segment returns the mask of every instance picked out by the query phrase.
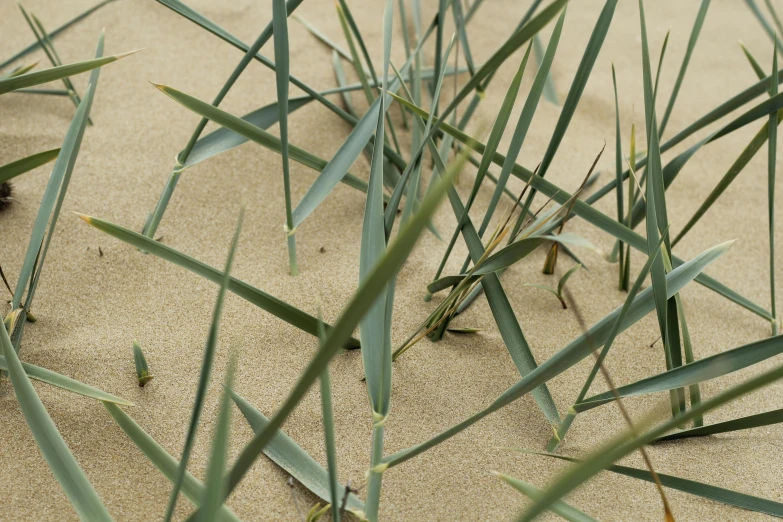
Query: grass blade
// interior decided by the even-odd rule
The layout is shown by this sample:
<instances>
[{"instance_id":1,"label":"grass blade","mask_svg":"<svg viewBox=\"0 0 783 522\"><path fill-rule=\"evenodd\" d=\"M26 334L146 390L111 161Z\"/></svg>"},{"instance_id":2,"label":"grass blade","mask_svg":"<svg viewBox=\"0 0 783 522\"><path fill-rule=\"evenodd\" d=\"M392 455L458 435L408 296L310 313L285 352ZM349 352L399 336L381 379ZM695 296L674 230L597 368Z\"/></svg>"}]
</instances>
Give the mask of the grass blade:
<instances>
[{"instance_id":1,"label":"grass blade","mask_svg":"<svg viewBox=\"0 0 783 522\"><path fill-rule=\"evenodd\" d=\"M597 522L594 518L590 517L581 511L573 507L561 500L559 500L551 504L550 510L571 522ZM513 477L503 474L496 474L500 479L533 500L535 500L541 496L542 491L531 484L525 482Z\"/></svg>"},{"instance_id":2,"label":"grass blade","mask_svg":"<svg viewBox=\"0 0 783 522\"><path fill-rule=\"evenodd\" d=\"M19 404L32 434L45 460L80 518L93 521L111 521L111 517L60 434L34 389L16 352L5 328L0 328L0 348L5 359L7 369Z\"/></svg>"},{"instance_id":3,"label":"grass blade","mask_svg":"<svg viewBox=\"0 0 783 522\"><path fill-rule=\"evenodd\" d=\"M329 473L291 438L278 428L264 449L264 454L293 477L314 494L327 502L331 502L331 495L329 483ZM270 420L235 392L231 392L231 397L256 435L269 428ZM355 512L364 512L365 507L363 502L352 493L348 493L347 510ZM345 493L345 488L341 486L340 499Z\"/></svg>"},{"instance_id":4,"label":"grass blade","mask_svg":"<svg viewBox=\"0 0 783 522\"><path fill-rule=\"evenodd\" d=\"M544 98L551 103L557 106L561 105L560 104L551 74L547 72L543 93ZM544 55L543 45L538 35L533 38L533 46L534 54L540 70Z\"/></svg>"},{"instance_id":5,"label":"grass blade","mask_svg":"<svg viewBox=\"0 0 783 522\"><path fill-rule=\"evenodd\" d=\"M154 378L149 372L148 364L141 348L138 342L133 341L133 346L134 360L138 382L139 387L144 387L148 382Z\"/></svg>"},{"instance_id":6,"label":"grass blade","mask_svg":"<svg viewBox=\"0 0 783 522\"><path fill-rule=\"evenodd\" d=\"M345 496L346 488L339 483L337 464L337 453L335 439L335 432L332 401L331 383L328 364L322 374L320 380L321 404L327 461L327 467L329 482L329 490L330 496L328 500L331 505L332 522L340 522L341 518L340 512L342 499L341 494ZM319 347L325 340L327 335L323 323L319 323Z\"/></svg>"},{"instance_id":7,"label":"grass blade","mask_svg":"<svg viewBox=\"0 0 783 522\"><path fill-rule=\"evenodd\" d=\"M212 320L204 351L199 380L190 421L181 459L167 507L165 518L166 522L170 521L174 512L194 442L204 402L214 360L214 354L216 349L218 332L225 296L230 278L230 272L237 246L245 210L241 210L236 228L226 261L225 268L221 278L220 287L213 312Z\"/></svg>"},{"instance_id":8,"label":"grass blade","mask_svg":"<svg viewBox=\"0 0 783 522\"><path fill-rule=\"evenodd\" d=\"M772 337L748 344L675 368L654 376L646 378L629 385L619 387L617 391L621 398L637 396L661 391L670 390L713 379L735 372L771 358L783 352L783 337ZM575 412L583 412L615 400L615 395L611 391L596 395L574 405Z\"/></svg>"},{"instance_id":9,"label":"grass blade","mask_svg":"<svg viewBox=\"0 0 783 522\"><path fill-rule=\"evenodd\" d=\"M6 182L17 176L34 169L51 161L57 158L60 151L59 147L46 151L37 153L13 162L0 166L0 183Z\"/></svg>"},{"instance_id":10,"label":"grass blade","mask_svg":"<svg viewBox=\"0 0 783 522\"><path fill-rule=\"evenodd\" d=\"M127 53L83 61L51 68L42 71L32 72L9 78L0 80L0 94L5 94L20 89L54 81L95 69L131 55L138 51L132 51Z\"/></svg>"},{"instance_id":11,"label":"grass blade","mask_svg":"<svg viewBox=\"0 0 783 522\"><path fill-rule=\"evenodd\" d=\"M289 75L289 50L287 16L285 0L273 0L273 18L272 23L274 35L275 68L279 117L279 123L284 186L286 215L286 226L290 273L294 276L298 275L298 267L296 253L295 229L293 225L289 165L288 119Z\"/></svg>"},{"instance_id":12,"label":"grass blade","mask_svg":"<svg viewBox=\"0 0 783 522\"><path fill-rule=\"evenodd\" d=\"M772 335L778 335L778 324L776 308L775 277L775 187L777 150L777 139L778 115L776 111L769 114L768 131L768 210L769 232L769 267L771 306L770 310L772 326ZM778 65L778 54L773 50L772 73L770 79L770 97L778 95L778 82L774 75ZM774 41L777 45L777 34Z\"/></svg>"},{"instance_id":13,"label":"grass blade","mask_svg":"<svg viewBox=\"0 0 783 522\"><path fill-rule=\"evenodd\" d=\"M653 442L660 442L693 437L698 437L731 432L777 424L783 421L783 409L779 409L772 411L731 420L704 426L699 426L689 429L675 432L669 435L659 437Z\"/></svg>"},{"instance_id":14,"label":"grass blade","mask_svg":"<svg viewBox=\"0 0 783 522\"><path fill-rule=\"evenodd\" d=\"M217 284L221 283L223 276L223 272L199 261L161 243L138 233L103 220L93 217L77 214L82 219L91 226L132 246L173 263ZM242 281L230 277L228 284L228 290L265 311L314 336L318 336L318 319ZM346 344L346 348L359 348L359 342L351 337Z\"/></svg>"}]
</instances>

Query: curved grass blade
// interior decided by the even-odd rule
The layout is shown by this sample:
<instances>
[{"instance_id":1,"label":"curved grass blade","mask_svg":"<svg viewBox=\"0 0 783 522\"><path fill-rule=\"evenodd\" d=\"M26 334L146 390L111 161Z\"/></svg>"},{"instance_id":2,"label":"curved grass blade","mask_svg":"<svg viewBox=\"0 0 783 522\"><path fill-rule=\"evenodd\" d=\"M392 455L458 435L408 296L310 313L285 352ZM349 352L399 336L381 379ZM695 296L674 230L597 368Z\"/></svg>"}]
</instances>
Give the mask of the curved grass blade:
<instances>
[{"instance_id":1,"label":"curved grass blade","mask_svg":"<svg viewBox=\"0 0 783 522\"><path fill-rule=\"evenodd\" d=\"M775 187L777 152L777 130L779 119L776 111L769 114L768 129L768 212L769 234L769 262L770 294L771 306L770 311L772 326L772 335L778 335L778 326L775 284ZM773 73L770 77L770 97L778 95L778 82L774 75L778 65L778 55L773 49L773 58L772 69ZM776 45L778 41L777 34L775 40Z\"/></svg>"},{"instance_id":2,"label":"curved grass blade","mask_svg":"<svg viewBox=\"0 0 783 522\"><path fill-rule=\"evenodd\" d=\"M6 182L17 176L34 169L51 161L57 158L61 148L56 148L46 151L40 152L13 162L0 166L0 183Z\"/></svg>"},{"instance_id":3,"label":"curved grass blade","mask_svg":"<svg viewBox=\"0 0 783 522\"><path fill-rule=\"evenodd\" d=\"M783 504L769 500L698 482L666 474L656 473L662 485L680 491L737 507L769 514L780 517L783 513ZM649 471L635 468L617 465L609 465L605 470L649 482L654 481ZM529 451L524 452L549 457L576 463L584 462L575 458L548 453Z\"/></svg>"},{"instance_id":4,"label":"curved grass blade","mask_svg":"<svg viewBox=\"0 0 783 522\"><path fill-rule=\"evenodd\" d=\"M776 336L741 346L667 371L657 375L640 380L635 383L619 387L617 391L621 398L637 396L662 391L675 389L720 377L735 372L771 358L783 352L783 337ZM574 410L580 413L615 400L615 395L611 391L596 395L574 405Z\"/></svg>"},{"instance_id":5,"label":"curved grass blade","mask_svg":"<svg viewBox=\"0 0 783 522\"><path fill-rule=\"evenodd\" d=\"M264 449L264 454L293 477L314 494L327 502L331 502L331 495L329 483L329 473L303 449L281 429L277 428ZM270 424L270 420L238 394L232 391L231 397L256 435L266 430ZM349 492L346 506L348 510L355 512L364 512L365 506L363 502L353 494ZM340 498L345 494L345 487L341 487Z\"/></svg>"},{"instance_id":6,"label":"curved grass blade","mask_svg":"<svg viewBox=\"0 0 783 522\"><path fill-rule=\"evenodd\" d=\"M602 213L592 206L590 200L582 201L577 198L572 209L572 213L646 254L647 250L646 240L624 225ZM512 168L512 173L518 178L534 187L543 194L560 204L566 204L574 196L516 163ZM768 320L770 316L768 311L706 274L699 274L696 280L701 284L761 317ZM447 133L452 135L467 147L481 154L485 152L485 145L481 142L448 124L439 121L440 127ZM428 117L429 113L423 109L393 94L395 99L420 116ZM492 162L501 166L506 158L501 153L495 153ZM678 266L684 262L678 258L672 255L672 264ZM614 179L611 184L615 183Z\"/></svg>"},{"instance_id":7,"label":"curved grass blade","mask_svg":"<svg viewBox=\"0 0 783 522\"><path fill-rule=\"evenodd\" d=\"M93 521L111 521L111 517L60 434L34 389L16 352L5 328L0 328L0 348L5 359L7 368L18 402L33 436L45 460L80 518Z\"/></svg>"},{"instance_id":8,"label":"curved grass blade","mask_svg":"<svg viewBox=\"0 0 783 522\"><path fill-rule=\"evenodd\" d=\"M783 409L779 409L772 411L731 420L704 426L699 426L689 429L675 432L669 435L659 437L652 442L661 442L679 439L704 436L737 431L777 424L783 422Z\"/></svg>"},{"instance_id":9,"label":"curved grass blade","mask_svg":"<svg viewBox=\"0 0 783 522\"><path fill-rule=\"evenodd\" d=\"M224 274L220 270L205 264L174 249L138 233L103 220L85 215L76 214L90 225L132 246L173 263L219 285ZM318 336L318 319L244 282L231 277L228 284L228 290L258 307L302 330L314 336ZM359 342L351 337L346 344L346 348L359 348Z\"/></svg>"},{"instance_id":10,"label":"curved grass blade","mask_svg":"<svg viewBox=\"0 0 783 522\"><path fill-rule=\"evenodd\" d=\"M40 71L27 73L22 75L0 80L0 94L4 94L10 92L20 89L54 81L88 71L116 61L131 55L139 51L132 51L126 53L59 66Z\"/></svg>"},{"instance_id":11,"label":"curved grass blade","mask_svg":"<svg viewBox=\"0 0 783 522\"><path fill-rule=\"evenodd\" d=\"M226 293L230 278L230 272L233 262L244 216L244 208L240 212L233 238L228 254L213 312L211 325L205 346L195 399L181 459L168 504L165 517L166 522L170 521L173 515L192 449L201 415L211 374L217 342L218 332Z\"/></svg>"},{"instance_id":12,"label":"curved grass blade","mask_svg":"<svg viewBox=\"0 0 783 522\"><path fill-rule=\"evenodd\" d=\"M105 0L90 8L84 12L58 27L49 34L49 38L53 39L62 32L76 23L80 21L107 4L115 0ZM0 69L2 69L21 58L34 51L40 46L40 42L36 41L6 60L0 63Z\"/></svg>"},{"instance_id":13,"label":"curved grass blade","mask_svg":"<svg viewBox=\"0 0 783 522\"><path fill-rule=\"evenodd\" d=\"M34 365L22 362L22 366L28 378L58 387L67 391L104 402L114 403L133 407L133 403L71 378L50 370ZM0 356L0 369L8 371L8 362L4 356Z\"/></svg>"},{"instance_id":14,"label":"curved grass blade","mask_svg":"<svg viewBox=\"0 0 783 522\"><path fill-rule=\"evenodd\" d=\"M621 310L617 309L594 325L587 331L509 388L486 408L427 441L398 452L385 458L384 465L388 467L397 465L445 441L489 415L525 395L537 387L569 369L605 343ZM673 295L678 292L704 269L729 249L730 244L725 243L707 250L695 258L672 270L667 276L667 290ZM654 301L651 288L647 288L636 297L628 309L626 317L616 332L620 333L635 323L654 309Z\"/></svg>"},{"instance_id":15,"label":"curved grass blade","mask_svg":"<svg viewBox=\"0 0 783 522\"><path fill-rule=\"evenodd\" d=\"M104 402L104 405L115 422L148 459L168 480L173 482L179 467L179 462L162 447L117 405ZM186 471L181 488L182 494L196 506L200 505L206 489L204 485L190 473ZM236 522L240 520L224 504L221 508L218 520Z\"/></svg>"},{"instance_id":16,"label":"curved grass blade","mask_svg":"<svg viewBox=\"0 0 783 522\"><path fill-rule=\"evenodd\" d=\"M554 512L570 522L598 522L594 519L581 511L571 506L562 500L558 500L551 505L550 509ZM507 475L498 473L497 476L503 481L515 489L533 500L535 500L541 496L542 491L531 484Z\"/></svg>"},{"instance_id":17,"label":"curved grass blade","mask_svg":"<svg viewBox=\"0 0 783 522\"><path fill-rule=\"evenodd\" d=\"M546 76L545 85L543 91L543 95L545 99L556 106L559 106L560 104L551 74L550 72ZM533 38L533 44L534 54L540 70L544 55L543 45L538 35Z\"/></svg>"}]
</instances>

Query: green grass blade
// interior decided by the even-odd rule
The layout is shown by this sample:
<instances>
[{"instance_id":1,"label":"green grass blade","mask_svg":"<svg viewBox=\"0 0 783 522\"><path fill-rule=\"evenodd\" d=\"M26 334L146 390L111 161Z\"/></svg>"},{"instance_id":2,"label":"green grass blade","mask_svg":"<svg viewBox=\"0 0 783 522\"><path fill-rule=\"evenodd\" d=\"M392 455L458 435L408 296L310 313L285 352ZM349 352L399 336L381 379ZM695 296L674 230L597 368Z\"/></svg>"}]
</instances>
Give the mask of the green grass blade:
<instances>
[{"instance_id":1,"label":"green grass blade","mask_svg":"<svg viewBox=\"0 0 783 522\"><path fill-rule=\"evenodd\" d=\"M331 386L331 382L328 365L326 365L320 379L321 405L326 453L330 496L328 500L331 505L332 522L340 522L341 518L340 507L342 499L341 494L345 494L345 488L339 483L337 464L337 456ZM319 325L319 341L322 345L327 335L322 321Z\"/></svg>"},{"instance_id":2,"label":"green grass blade","mask_svg":"<svg viewBox=\"0 0 783 522\"><path fill-rule=\"evenodd\" d=\"M684 307L679 293L675 298L676 302L678 316L682 334L682 341L686 365L695 362L689 330L686 319ZM694 407L701 402L701 393L699 384L697 383L689 386L689 394L691 407ZM703 425L703 417L697 416L694 420L694 426L697 427Z\"/></svg>"},{"instance_id":3,"label":"green grass blade","mask_svg":"<svg viewBox=\"0 0 783 522\"><path fill-rule=\"evenodd\" d=\"M34 169L53 160L58 156L60 149L56 148L46 151L40 152L13 162L0 166L0 183L6 182L17 176Z\"/></svg>"},{"instance_id":4,"label":"green grass blade","mask_svg":"<svg viewBox=\"0 0 783 522\"><path fill-rule=\"evenodd\" d=\"M93 387L71 378L44 368L27 363L22 362L22 367L29 378L41 382L52 385L73 393L104 402L116 403L122 405L133 406L133 403ZM0 356L0 369L8 371L8 364L4 356Z\"/></svg>"},{"instance_id":5,"label":"green grass blade","mask_svg":"<svg viewBox=\"0 0 783 522\"><path fill-rule=\"evenodd\" d=\"M217 340L220 321L222 314L225 297L230 279L230 272L233 262L241 230L244 214L244 209L240 213L221 279L220 286L213 311L212 320L205 346L196 394L181 459L168 504L165 517L166 522L170 521L174 512L183 480L193 446L204 403L214 361L214 356L217 346Z\"/></svg>"},{"instance_id":6,"label":"green grass blade","mask_svg":"<svg viewBox=\"0 0 783 522\"><path fill-rule=\"evenodd\" d=\"M80 21L107 4L115 0L104 0L55 29L49 35L50 39L53 39L62 32L76 23ZM12 63L34 51L40 46L40 42L36 41L6 60L0 63L0 69L3 69Z\"/></svg>"},{"instance_id":7,"label":"green grass blade","mask_svg":"<svg viewBox=\"0 0 783 522\"><path fill-rule=\"evenodd\" d=\"M290 16L298 22L317 39L330 48L341 57L348 61L352 61L352 56L347 51L312 24L303 18L297 15Z\"/></svg>"},{"instance_id":8,"label":"green grass blade","mask_svg":"<svg viewBox=\"0 0 783 522\"><path fill-rule=\"evenodd\" d=\"M341 87L347 85L347 79L341 63L340 57L337 51L333 51L332 58L332 64L337 84ZM350 93L346 91L342 93L342 99L347 111L353 116L357 116L356 108L354 108Z\"/></svg>"},{"instance_id":9,"label":"green grass blade","mask_svg":"<svg viewBox=\"0 0 783 522\"><path fill-rule=\"evenodd\" d=\"M469 74L471 75L475 74L476 69L471 50L467 34L466 20L464 16L462 3L458 1L452 1L451 5L455 24L461 45L464 58L468 67Z\"/></svg>"},{"instance_id":10,"label":"green grass blade","mask_svg":"<svg viewBox=\"0 0 783 522\"><path fill-rule=\"evenodd\" d=\"M726 504L754 511L770 514L778 517L783 515L783 504L769 500L698 482L666 474L656 473L662 485L666 487ZM648 470L616 465L610 465L605 470L649 482L654 482L652 475ZM545 456L576 463L583 462L574 458L548 453L530 452L528 453Z\"/></svg>"},{"instance_id":11,"label":"green grass blade","mask_svg":"<svg viewBox=\"0 0 783 522\"><path fill-rule=\"evenodd\" d=\"M137 341L133 341L134 362L138 381L139 387L144 387L148 382L154 378L149 371L149 367L141 347Z\"/></svg>"},{"instance_id":12,"label":"green grass blade","mask_svg":"<svg viewBox=\"0 0 783 522\"><path fill-rule=\"evenodd\" d=\"M329 473L303 449L280 428L274 429L274 433L264 449L264 454L293 477L314 494L327 502L331 502L331 495L329 483ZM236 393L231 391L231 397L256 435L268 429L271 421L248 402ZM352 511L364 511L365 507L363 502L352 493L349 493L346 508ZM345 488L341 486L340 499L345 493Z\"/></svg>"},{"instance_id":13,"label":"green grass blade","mask_svg":"<svg viewBox=\"0 0 783 522\"><path fill-rule=\"evenodd\" d=\"M621 309L616 309L594 325L587 331L509 388L486 408L427 441L398 452L385 458L383 463L388 466L397 465L445 441L489 415L525 395L540 385L561 374L589 355L605 342ZM730 245L725 243L706 251L667 274L667 290L674 295L728 249ZM617 333L621 332L637 322L654 309L654 301L651 287L637 295Z\"/></svg>"},{"instance_id":14,"label":"green grass blade","mask_svg":"<svg viewBox=\"0 0 783 522\"><path fill-rule=\"evenodd\" d=\"M212 441L212 447L207 472L202 504L202 520L216 520L219 512L223 505L224 491L225 487L224 472L226 464L231 422L231 393L237 360L232 356L226 375L218 415L215 426Z\"/></svg>"},{"instance_id":15,"label":"green grass blade","mask_svg":"<svg viewBox=\"0 0 783 522\"><path fill-rule=\"evenodd\" d=\"M138 51L131 51L131 52L59 66L40 71L27 73L22 75L0 80L0 94L4 94L10 92L20 89L54 81L67 77L73 76L108 64L133 54Z\"/></svg>"},{"instance_id":16,"label":"green grass blade","mask_svg":"<svg viewBox=\"0 0 783 522\"><path fill-rule=\"evenodd\" d=\"M618 222L622 222L624 214L624 206L622 184L623 163L622 160L622 143L620 125L619 101L616 80L615 68L613 62L612 67L612 76L615 106L615 146L616 150L615 159L615 167L617 184L616 199ZM625 263L623 243L619 241L615 243L615 248L619 255L618 262L619 286L622 291L623 283L625 268ZM614 256L614 250L612 255Z\"/></svg>"},{"instance_id":17,"label":"green grass blade","mask_svg":"<svg viewBox=\"0 0 783 522\"><path fill-rule=\"evenodd\" d=\"M92 216L78 215L83 220L97 229L141 250L171 262L219 285L222 280L223 272L161 243L138 233ZM249 302L290 324L314 336L318 336L318 319L244 282L231 277L228 284L228 290ZM350 338L345 348L356 348L360 345L357 340Z\"/></svg>"},{"instance_id":18,"label":"green grass blade","mask_svg":"<svg viewBox=\"0 0 783 522\"><path fill-rule=\"evenodd\" d=\"M777 151L777 128L780 120L776 111L769 114L768 129L768 212L769 234L769 262L770 294L771 306L770 311L772 326L772 335L777 335L778 329L775 283L775 188ZM770 96L774 98L778 93L778 82L774 74L778 66L778 54L773 51L772 73L770 77ZM774 43L778 43L778 39L776 34Z\"/></svg>"},{"instance_id":19,"label":"green grass blade","mask_svg":"<svg viewBox=\"0 0 783 522\"><path fill-rule=\"evenodd\" d=\"M179 462L162 447L117 405L104 402L104 405L115 422L148 459L168 480L173 482L179 467ZM183 495L195 505L199 506L206 490L205 486L189 472L185 471L181 489ZM219 520L236 522L240 520L225 506L221 507Z\"/></svg>"},{"instance_id":20,"label":"green grass blade","mask_svg":"<svg viewBox=\"0 0 783 522\"><path fill-rule=\"evenodd\" d=\"M544 99L557 106L560 105L553 79L550 72L546 77L543 93ZM536 35L533 40L534 55L540 69L544 54L543 46L538 35Z\"/></svg>"},{"instance_id":21,"label":"green grass blade","mask_svg":"<svg viewBox=\"0 0 783 522\"><path fill-rule=\"evenodd\" d=\"M654 86L653 91L653 101L657 100L657 96L659 81L663 65L665 54L669 39L670 31L667 31L662 47L657 68Z\"/></svg>"},{"instance_id":22,"label":"green grass blade","mask_svg":"<svg viewBox=\"0 0 783 522\"><path fill-rule=\"evenodd\" d=\"M5 329L0 327L0 346L17 399L32 434L45 460L80 518L93 521L111 521L111 517L57 429L32 385Z\"/></svg>"},{"instance_id":23,"label":"green grass blade","mask_svg":"<svg viewBox=\"0 0 783 522\"><path fill-rule=\"evenodd\" d=\"M554 482L537 501L519 520L530 521L547 509L552 502L558 500L602 470L607 468L614 462L643 446L676 427L757 389L783 378L783 365L748 380L725 391L689 410L640 435L636 436L627 433L614 440L585 460L573 467ZM775 516L783 516L783 506L775 502ZM772 514L762 508L758 510Z\"/></svg>"},{"instance_id":24,"label":"green grass blade","mask_svg":"<svg viewBox=\"0 0 783 522\"><path fill-rule=\"evenodd\" d=\"M735 372L771 358L783 352L783 338L777 337L773 337L741 346L673 369L654 376L643 379L634 383L616 388L621 398L632 397L661 391L670 390L713 379ZM613 390L589 398L575 405L574 409L579 413L616 400Z\"/></svg>"},{"instance_id":25,"label":"green grass blade","mask_svg":"<svg viewBox=\"0 0 783 522\"><path fill-rule=\"evenodd\" d=\"M772 411L731 420L704 426L699 426L689 429L675 432L669 435L659 437L653 442L660 442L693 437L698 437L731 432L777 424L783 422L783 409L779 409Z\"/></svg>"},{"instance_id":26,"label":"green grass blade","mask_svg":"<svg viewBox=\"0 0 783 522\"><path fill-rule=\"evenodd\" d=\"M382 258L346 307L318 353L310 362L286 400L265 429L261 430L242 451L231 470L229 494L241 480L270 440L322 372L323 368L348 340L353 330L359 322L377 295L397 272L409 255L418 237L426 226L438 205L464 162L456 162L423 200L420 209L390 244Z\"/></svg>"},{"instance_id":27,"label":"green grass blade","mask_svg":"<svg viewBox=\"0 0 783 522\"><path fill-rule=\"evenodd\" d=\"M775 37L775 31L766 19L758 7L754 0L745 0L745 3L754 15L766 33L776 46L779 52L783 53L783 44Z\"/></svg>"},{"instance_id":28,"label":"green grass blade","mask_svg":"<svg viewBox=\"0 0 783 522\"><path fill-rule=\"evenodd\" d=\"M660 124L659 132L662 136L668 122L686 73L694 49L698 40L702 26L708 10L711 0L702 0L691 32L685 54L682 62L666 108Z\"/></svg>"},{"instance_id":29,"label":"green grass blade","mask_svg":"<svg viewBox=\"0 0 783 522\"><path fill-rule=\"evenodd\" d=\"M550 509L554 512L570 522L597 522L594 518L590 517L581 511L571 506L562 500L558 500L551 505ZM497 474L499 478L515 489L533 500L535 500L541 496L542 491L531 484L510 476L503 474Z\"/></svg>"}]
</instances>

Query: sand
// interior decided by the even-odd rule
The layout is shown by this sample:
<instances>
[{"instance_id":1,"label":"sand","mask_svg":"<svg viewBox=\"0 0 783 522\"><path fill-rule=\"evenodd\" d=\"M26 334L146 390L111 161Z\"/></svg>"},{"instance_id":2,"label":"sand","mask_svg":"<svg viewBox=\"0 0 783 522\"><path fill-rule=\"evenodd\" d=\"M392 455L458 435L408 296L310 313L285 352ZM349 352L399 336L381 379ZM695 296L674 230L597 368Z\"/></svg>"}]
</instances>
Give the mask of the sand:
<instances>
[{"instance_id":1,"label":"sand","mask_svg":"<svg viewBox=\"0 0 783 522\"><path fill-rule=\"evenodd\" d=\"M33 309L39 321L26 329L21 358L136 402L127 412L173 455L181 453L217 287L182 269L131 248L85 225L70 213L76 210L139 230L157 199L178 151L184 146L198 118L155 90L147 81L164 83L211 101L242 54L156 3L126 1L113 3L62 35L56 43L65 62L91 57L100 29L105 26L107 54L145 47L143 52L103 69L92 113L96 126L88 128ZM357 286L363 196L340 185L297 231L300 277L288 276L280 156L249 143L186 171L159 230L165 243L214 266L222 266L240 205L248 208L234 270L236 276L315 315L320 305L327 320L334 320ZM495 469L544 487L565 467L558 462L497 449L500 445L542 450L551 432L531 397L525 397L438 447L385 473L381 507L382 520L507 520L523 508L527 500L490 474ZM487 405L518 377L483 298L453 324L485 329L473 336L448 335L441 343L422 342L395 363L392 410L386 425L387 454L422 441ZM169 482L140 454L99 403L36 383L41 399L112 515L119 520L160 519L170 490ZM222 324L214 378L189 470L204 477L221 378L232 348L240 355L236 390L268 416L277 410L317 347L314 339L234 296L229 296ZM604 182L614 176L614 110L610 64L616 64L625 149L632 122L643 127L644 116L637 3L621 3L572 124L547 177L569 190L576 187L605 140L609 147L599 164ZM707 272L758 303L768 307L766 147L675 251L686 259L715 244L737 237L740 241ZM772 46L742 2L713 2L667 133L668 137L756 80L736 41L742 40L768 67ZM658 471L783 501L781 428L771 427L653 447L648 450ZM2 478L3 520L69 520L77 518L38 450L7 381L0 390L0 474ZM539 363L580 333L578 323L551 295L522 284L553 282L540 272L543 250L504 274L501 280ZM363 487L369 462L371 420L358 351L337 356L331 365L341 479ZM0 99L0 159L3 163L60 144L74 109L67 99L8 94ZM696 356L701 358L768 336L770 324L694 283L683 292ZM761 125L757 122L704 149L690 161L667 194L672 231L677 232ZM662 520L661 502L651 484L603 473L568 497L569 502L600 520ZM292 493L303 507L316 500L301 487L289 491L286 474L262 456L228 503L245 520L297 520ZM445 246L429 233L423 237L398 278L393 340L401 343L436 304L422 301L424 287L434 273ZM17 204L0 217L3 233L0 261L12 282L17 278L40 197L51 170L50 164L16 180ZM648 2L648 28L655 62L666 31L672 32L660 84L660 97L667 100L688 40L697 2ZM619 385L665 370L661 346L648 347L658 334L653 314L617 339L606 365ZM576 274L569 286L590 324L624 302L616 288L617 268L595 253L581 252L590 270ZM559 96L564 99L602 2L584 0L571 4L552 74ZM314 103L291 117L291 142L329 159L351 128ZM193 0L189 4L246 41L252 41L271 16L271 2ZM483 62L511 31L526 7L500 0L486 3L469 27L476 61ZM319 90L334 86L329 52L295 22L290 23L292 73ZM615 406L608 405L578 417L561 451L566 455L585 455L625 427ZM254 62L221 107L242 115L275 99L274 73ZM287 433L320 462L325 462L318 391L313 390L284 425ZM764 516L672 491L666 491L678 520L763 520ZM540 105L519 162L532 168L542 156L561 109L545 102ZM783 384L776 384L707 416L711 423L781 407ZM487 129L522 55L520 51L503 66L478 112L472 130ZM351 3L374 59L381 57L381 1ZM32 38L14 4L1 5L4 57L28 44ZM58 2L31 0L26 3L51 29L93 4L93 0ZM585 361L548 384L562 414L578 393L591 364ZM297 11L338 42L344 40L331 2L309 1ZM145 389L136 386L131 346L134 337L143 345L155 378ZM774 359L702 386L706 397L780 362ZM614 239L577 219L568 226L608 253ZM234 415L230 453L233 459L252 435L243 417ZM292 163L293 193L297 202L315 178L316 172ZM626 401L633 415L639 419L668 399L662 394ZM454 217L445 205L434 222L447 235L453 230ZM446 273L455 273L467 249L460 243ZM399 65L404 57L398 31L392 59ZM464 195L473 182L473 171L466 171L459 184ZM608 197L597 206L612 216L615 199ZM365 177L369 166L362 156L352 170ZM474 216L481 216L490 192L482 192ZM191 504L181 499L178 517L185 518ZM527 71L522 92L528 91L533 75ZM623 462L641 467L638 454ZM87 80L84 74L74 81L83 90ZM559 271L571 264L562 257Z\"/></svg>"}]
</instances>

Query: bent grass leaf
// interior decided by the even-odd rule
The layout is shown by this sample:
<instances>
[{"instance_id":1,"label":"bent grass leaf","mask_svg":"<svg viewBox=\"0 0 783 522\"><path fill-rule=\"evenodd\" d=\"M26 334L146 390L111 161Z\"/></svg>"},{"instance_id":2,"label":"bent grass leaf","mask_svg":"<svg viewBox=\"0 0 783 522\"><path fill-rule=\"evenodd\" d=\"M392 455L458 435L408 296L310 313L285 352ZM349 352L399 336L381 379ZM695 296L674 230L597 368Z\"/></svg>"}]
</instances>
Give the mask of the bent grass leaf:
<instances>
[{"instance_id":1,"label":"bent grass leaf","mask_svg":"<svg viewBox=\"0 0 783 522\"><path fill-rule=\"evenodd\" d=\"M686 438L707 436L716 434L732 432L777 424L783 422L783 409L779 409L772 411L708 425L695 427L690 429L675 432L669 435L658 437L652 442L662 442Z\"/></svg>"},{"instance_id":2,"label":"bent grass leaf","mask_svg":"<svg viewBox=\"0 0 783 522\"><path fill-rule=\"evenodd\" d=\"M34 169L51 161L57 158L61 148L56 148L46 151L37 153L13 162L0 166L0 183L6 182L24 173Z\"/></svg>"},{"instance_id":3,"label":"bent grass leaf","mask_svg":"<svg viewBox=\"0 0 783 522\"><path fill-rule=\"evenodd\" d=\"M594 518L590 517L581 511L571 506L562 500L558 500L551 505L550 509L554 512L570 522L597 522ZM541 496L542 491L531 484L508 475L498 473L497 476L503 481L515 489L533 500L535 500Z\"/></svg>"}]
</instances>

